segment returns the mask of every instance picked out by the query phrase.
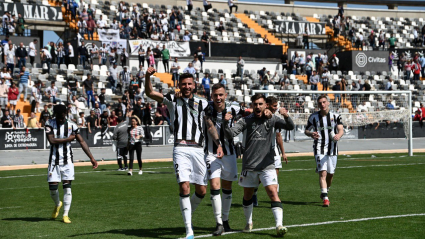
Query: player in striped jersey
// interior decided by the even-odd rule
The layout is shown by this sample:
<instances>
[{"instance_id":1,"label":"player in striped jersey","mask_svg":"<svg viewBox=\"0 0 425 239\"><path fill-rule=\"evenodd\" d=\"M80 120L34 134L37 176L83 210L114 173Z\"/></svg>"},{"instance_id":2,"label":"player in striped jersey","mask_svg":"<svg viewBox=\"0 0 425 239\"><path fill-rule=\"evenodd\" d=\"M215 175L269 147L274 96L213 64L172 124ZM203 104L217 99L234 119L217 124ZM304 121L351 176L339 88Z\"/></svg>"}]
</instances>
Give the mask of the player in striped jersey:
<instances>
[{"instance_id":1,"label":"player in striped jersey","mask_svg":"<svg viewBox=\"0 0 425 239\"><path fill-rule=\"evenodd\" d=\"M321 199L323 199L323 206L328 207L330 203L328 197L328 191L331 185L337 162L337 157L338 153L337 142L344 134L342 121L340 115L329 111L329 100L326 95L320 95L317 100L318 106L320 110L310 115L305 131L306 135L314 139L313 149L316 162L316 172L319 173L319 181L321 189Z\"/></svg>"},{"instance_id":2,"label":"player in striped jersey","mask_svg":"<svg viewBox=\"0 0 425 239\"><path fill-rule=\"evenodd\" d=\"M62 206L62 203L59 198L58 187L59 182L63 182L64 197L63 201L64 207L63 222L67 223L71 223L68 214L71 204L72 199L71 188L71 182L74 178L73 151L71 147L71 143L75 138L79 142L83 150L90 159L94 170L98 166L87 145L79 133L79 129L76 124L66 119L67 110L66 105L56 105L54 108L54 119L50 119L46 122L45 129L47 138L50 144L50 150L48 172L48 180L51 197L55 203L55 208L52 215L52 219L56 219Z\"/></svg>"},{"instance_id":3,"label":"player in striped jersey","mask_svg":"<svg viewBox=\"0 0 425 239\"><path fill-rule=\"evenodd\" d=\"M204 147L205 154L205 158L210 185L211 201L217 225L213 235L216 236L220 235L224 232L232 231L228 223L230 210L232 199L232 182L238 179L237 174L236 151L234 147L233 138L225 138L224 130L221 125L227 113L231 114L235 120L242 112L238 106L227 104L226 99L227 95L224 84L215 84L212 88L212 95L213 103L211 111L211 119L214 124L219 136L222 146L224 155L222 159L217 158L217 147L207 132L205 132L205 141L206 143ZM221 198L220 196L220 190L221 186L223 187L222 191L223 193ZM234 121L229 121L229 126L232 127Z\"/></svg>"},{"instance_id":4,"label":"player in striped jersey","mask_svg":"<svg viewBox=\"0 0 425 239\"><path fill-rule=\"evenodd\" d=\"M217 146L217 158L223 157L223 149L218 136L216 128L206 112L209 109L207 101L194 96L195 82L192 74L181 74L180 79L179 86L181 97L176 97L176 95L170 93L165 96L158 92L154 91L152 85L150 77L155 73L155 68L151 67L146 71L145 80L145 88L147 96L160 103L164 103L168 108L170 115L170 121L174 131L174 138L173 161L180 192L180 207L186 229L186 238L193 239L194 237L192 226L192 213L197 207L206 194L207 177L206 173L207 169L205 163L203 146L204 144L204 128ZM195 193L190 199L190 183L195 184Z\"/></svg>"}]
</instances>

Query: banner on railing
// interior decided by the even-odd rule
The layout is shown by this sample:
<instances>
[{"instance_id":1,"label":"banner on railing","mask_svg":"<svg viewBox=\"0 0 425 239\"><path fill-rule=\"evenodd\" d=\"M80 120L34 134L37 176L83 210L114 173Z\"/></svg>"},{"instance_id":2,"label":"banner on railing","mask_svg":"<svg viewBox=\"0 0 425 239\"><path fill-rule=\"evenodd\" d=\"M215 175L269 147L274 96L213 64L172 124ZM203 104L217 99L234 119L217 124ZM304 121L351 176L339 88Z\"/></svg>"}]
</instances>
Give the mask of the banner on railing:
<instances>
[{"instance_id":1,"label":"banner on railing","mask_svg":"<svg viewBox=\"0 0 425 239\"><path fill-rule=\"evenodd\" d=\"M119 30L109 29L98 29L97 32L99 37L99 41L119 41L120 39L120 37Z\"/></svg>"},{"instance_id":2,"label":"banner on railing","mask_svg":"<svg viewBox=\"0 0 425 239\"><path fill-rule=\"evenodd\" d=\"M63 17L62 12L60 7L47 6L34 4L23 4L16 1L12 3L2 2L0 6L0 15L4 15L5 12L9 12L11 15L15 15L17 19L18 14L23 14L23 18L27 20L33 20L56 21L62 21Z\"/></svg>"},{"instance_id":3,"label":"banner on railing","mask_svg":"<svg viewBox=\"0 0 425 239\"><path fill-rule=\"evenodd\" d=\"M4 129L0 130L0 150L14 150L37 149L45 149L45 132L43 128L40 129L14 129L16 130L10 129Z\"/></svg>"},{"instance_id":4,"label":"banner on railing","mask_svg":"<svg viewBox=\"0 0 425 239\"><path fill-rule=\"evenodd\" d=\"M152 51L152 49L159 45L159 47L162 51L162 47L165 43L166 48L170 51L170 56L173 57L187 57L191 55L190 47L189 42L166 41L155 41L146 39L143 39L139 40L129 40L129 44L131 51L131 55L136 56L137 56L141 45L145 51L145 53L149 47Z\"/></svg>"},{"instance_id":5,"label":"banner on railing","mask_svg":"<svg viewBox=\"0 0 425 239\"><path fill-rule=\"evenodd\" d=\"M321 35L326 34L325 23L308 22L292 21L275 21L276 28L276 32L286 34L303 34L307 31L304 30L307 28L308 34L311 35Z\"/></svg>"}]
</instances>

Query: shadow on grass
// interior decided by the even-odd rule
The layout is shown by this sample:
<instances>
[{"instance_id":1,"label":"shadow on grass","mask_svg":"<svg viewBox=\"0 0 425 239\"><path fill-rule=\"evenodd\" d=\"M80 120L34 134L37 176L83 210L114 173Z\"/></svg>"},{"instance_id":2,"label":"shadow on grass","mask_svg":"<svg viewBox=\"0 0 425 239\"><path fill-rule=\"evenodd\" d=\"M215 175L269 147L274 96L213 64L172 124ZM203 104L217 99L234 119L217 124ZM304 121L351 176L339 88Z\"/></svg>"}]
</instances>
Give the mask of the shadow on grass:
<instances>
[{"instance_id":1,"label":"shadow on grass","mask_svg":"<svg viewBox=\"0 0 425 239\"><path fill-rule=\"evenodd\" d=\"M185 237L185 231L184 227L177 227L175 228L160 228L142 229L144 228L136 229L116 229L100 232L87 233L81 234L76 234L69 237L81 237L93 235L108 234L116 234L120 235L140 237L147 238L178 238ZM211 231L215 228L206 228L194 227L194 231Z\"/></svg>"},{"instance_id":2,"label":"shadow on grass","mask_svg":"<svg viewBox=\"0 0 425 239\"><path fill-rule=\"evenodd\" d=\"M33 222L50 221L54 221L54 219L47 218L33 217L24 217L20 218L5 218L1 220L12 221L20 221Z\"/></svg>"},{"instance_id":3,"label":"shadow on grass","mask_svg":"<svg viewBox=\"0 0 425 239\"><path fill-rule=\"evenodd\" d=\"M282 201L283 204L298 205L309 205L318 206L322 206L322 204L321 204L322 202L306 202L290 201Z\"/></svg>"}]
</instances>

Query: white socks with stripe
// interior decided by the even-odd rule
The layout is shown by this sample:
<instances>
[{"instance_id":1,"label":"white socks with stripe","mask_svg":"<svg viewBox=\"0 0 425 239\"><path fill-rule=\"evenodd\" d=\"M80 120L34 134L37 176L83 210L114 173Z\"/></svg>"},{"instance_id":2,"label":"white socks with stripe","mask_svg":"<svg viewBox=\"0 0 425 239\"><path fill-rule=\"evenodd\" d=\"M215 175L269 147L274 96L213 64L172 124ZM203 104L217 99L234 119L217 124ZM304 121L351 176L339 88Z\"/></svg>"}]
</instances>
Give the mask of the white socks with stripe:
<instances>
[{"instance_id":1,"label":"white socks with stripe","mask_svg":"<svg viewBox=\"0 0 425 239\"><path fill-rule=\"evenodd\" d=\"M221 212L222 214L222 203L220 194L220 190L211 190L210 192L211 196L210 198L213 210L214 216L216 220L217 223L222 225L223 224L222 219Z\"/></svg>"},{"instance_id":2,"label":"white socks with stripe","mask_svg":"<svg viewBox=\"0 0 425 239\"><path fill-rule=\"evenodd\" d=\"M54 190L50 190L50 193L51 197L53 200L56 206L59 206L60 204L59 194L58 189Z\"/></svg>"},{"instance_id":3,"label":"white socks with stripe","mask_svg":"<svg viewBox=\"0 0 425 239\"><path fill-rule=\"evenodd\" d=\"M189 199L190 194L186 195L180 195L180 201L179 199L181 212L182 213L183 219L185 225L186 231L187 236L193 235L192 223L191 222L192 211L191 202L190 197Z\"/></svg>"},{"instance_id":4,"label":"white socks with stripe","mask_svg":"<svg viewBox=\"0 0 425 239\"><path fill-rule=\"evenodd\" d=\"M72 197L71 188L65 188L63 189L64 191L64 201L63 199L64 205L64 211L63 216L68 216L68 212L69 212L72 200Z\"/></svg>"},{"instance_id":5,"label":"white socks with stripe","mask_svg":"<svg viewBox=\"0 0 425 239\"><path fill-rule=\"evenodd\" d=\"M195 192L190 199L192 211L192 213L196 210L199 205L204 197L199 195Z\"/></svg>"},{"instance_id":6,"label":"white socks with stripe","mask_svg":"<svg viewBox=\"0 0 425 239\"><path fill-rule=\"evenodd\" d=\"M244 213L246 220L247 223L252 224L252 219L253 205L252 198L249 200L247 200L243 199L243 207Z\"/></svg>"},{"instance_id":7,"label":"white socks with stripe","mask_svg":"<svg viewBox=\"0 0 425 239\"><path fill-rule=\"evenodd\" d=\"M222 219L223 221L227 221L229 220L229 216L232 200L232 190L222 189Z\"/></svg>"},{"instance_id":8,"label":"white socks with stripe","mask_svg":"<svg viewBox=\"0 0 425 239\"><path fill-rule=\"evenodd\" d=\"M271 209L273 213L275 219L276 225L276 227L284 225L283 224L283 211L282 207L281 202L271 202Z\"/></svg>"}]
</instances>

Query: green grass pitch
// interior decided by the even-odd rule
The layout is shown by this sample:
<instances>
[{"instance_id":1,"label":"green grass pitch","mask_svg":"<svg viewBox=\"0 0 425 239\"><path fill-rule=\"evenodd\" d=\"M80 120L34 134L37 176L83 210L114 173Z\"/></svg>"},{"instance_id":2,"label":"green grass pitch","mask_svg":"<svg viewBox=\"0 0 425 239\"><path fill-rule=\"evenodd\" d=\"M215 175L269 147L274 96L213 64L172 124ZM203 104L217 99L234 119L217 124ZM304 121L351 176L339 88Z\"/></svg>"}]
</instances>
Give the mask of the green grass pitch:
<instances>
[{"instance_id":1,"label":"green grass pitch","mask_svg":"<svg viewBox=\"0 0 425 239\"><path fill-rule=\"evenodd\" d=\"M46 169L7 171L0 172L0 238L182 238L185 232L179 207L178 190L171 162L144 164L144 175L135 174L131 177L122 172L116 172L117 165L101 166L94 171L89 167L76 167L76 179L72 185L73 200L69 216L73 224L65 224L61 222L63 207L57 220L50 219L54 204L50 196L46 179ZM417 154L413 157L397 154L391 155L354 155L350 157L340 155L333 185L330 190L329 196L331 203L329 208L321 208L320 192L317 175L314 171L315 164L313 157L291 157L279 174L280 194L284 211L284 224L290 226L289 231L285 238L425 238L425 154ZM265 230L275 226L269 200L261 185L258 193L259 207L254 208L253 217L254 229L264 229L247 234L239 233L224 235L225 238L264 238L275 237L275 230ZM205 198L193 215L193 225L196 236L211 234L215 226L208 190ZM245 221L242 206L242 188L235 182L233 186L233 203L230 215L230 224L233 229L240 230L244 227ZM364 221L355 221L316 225L304 225L314 223L391 216L393 215L411 215L406 217L386 218ZM63 194L60 186L61 199ZM424 214L415 216L410 214Z\"/></svg>"}]
</instances>

